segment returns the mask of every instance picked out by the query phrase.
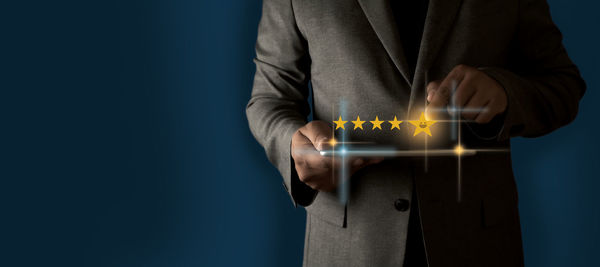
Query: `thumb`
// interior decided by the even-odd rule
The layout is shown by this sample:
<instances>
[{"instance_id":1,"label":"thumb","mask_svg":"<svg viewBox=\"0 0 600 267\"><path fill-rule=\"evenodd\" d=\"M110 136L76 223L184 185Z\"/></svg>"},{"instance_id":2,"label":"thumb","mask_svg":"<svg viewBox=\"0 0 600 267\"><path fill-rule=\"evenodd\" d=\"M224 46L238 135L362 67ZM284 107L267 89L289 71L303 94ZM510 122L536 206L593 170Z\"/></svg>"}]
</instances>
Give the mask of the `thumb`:
<instances>
[{"instance_id":1,"label":"thumb","mask_svg":"<svg viewBox=\"0 0 600 267\"><path fill-rule=\"evenodd\" d=\"M330 125L323 121L314 121L309 123L304 127L303 132L304 135L309 138L316 150L320 151L328 148L330 139L333 138L333 131Z\"/></svg>"},{"instance_id":2,"label":"thumb","mask_svg":"<svg viewBox=\"0 0 600 267\"><path fill-rule=\"evenodd\" d=\"M321 136L320 138L319 136L315 144L314 142L315 149L319 151L327 150L331 148L330 142L331 140L331 138L325 136Z\"/></svg>"}]
</instances>

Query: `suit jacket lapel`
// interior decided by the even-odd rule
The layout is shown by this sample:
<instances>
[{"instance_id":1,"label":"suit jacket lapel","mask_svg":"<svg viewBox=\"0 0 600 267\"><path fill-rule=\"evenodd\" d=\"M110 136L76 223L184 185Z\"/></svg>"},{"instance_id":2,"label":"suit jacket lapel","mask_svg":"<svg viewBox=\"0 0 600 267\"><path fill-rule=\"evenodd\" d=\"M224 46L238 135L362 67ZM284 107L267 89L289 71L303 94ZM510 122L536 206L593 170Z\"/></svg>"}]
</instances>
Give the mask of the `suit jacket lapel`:
<instances>
[{"instance_id":1,"label":"suit jacket lapel","mask_svg":"<svg viewBox=\"0 0 600 267\"><path fill-rule=\"evenodd\" d=\"M409 103L409 116L416 116L415 113L420 113L425 104L426 84L428 81L426 75L431 66L434 62L441 48L444 44L448 34L451 29L456 18L462 2L462 0L429 0L428 12L426 17L422 39L415 74L415 82L419 82L422 84L413 85Z\"/></svg>"},{"instance_id":2,"label":"suit jacket lapel","mask_svg":"<svg viewBox=\"0 0 600 267\"><path fill-rule=\"evenodd\" d=\"M451 28L459 10L462 0L430 0L424 28L417 65L417 69L423 70L427 70L435 60L438 53L443 45L448 33Z\"/></svg>"},{"instance_id":3,"label":"suit jacket lapel","mask_svg":"<svg viewBox=\"0 0 600 267\"><path fill-rule=\"evenodd\" d=\"M413 77L410 70L407 62L404 53L394 15L389 0L358 0L359 3L368 20L384 47L394 64L410 85Z\"/></svg>"}]
</instances>

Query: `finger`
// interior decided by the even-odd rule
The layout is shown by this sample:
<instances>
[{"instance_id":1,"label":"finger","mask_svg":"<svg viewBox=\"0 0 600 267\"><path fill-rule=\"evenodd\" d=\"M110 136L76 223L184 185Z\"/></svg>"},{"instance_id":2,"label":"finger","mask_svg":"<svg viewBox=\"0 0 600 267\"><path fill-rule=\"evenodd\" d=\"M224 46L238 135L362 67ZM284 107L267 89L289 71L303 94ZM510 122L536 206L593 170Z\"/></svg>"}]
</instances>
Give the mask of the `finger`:
<instances>
[{"instance_id":1,"label":"finger","mask_svg":"<svg viewBox=\"0 0 600 267\"><path fill-rule=\"evenodd\" d=\"M316 144L314 144L315 148L319 151L330 150L334 149L330 142L333 137L325 137L323 138L319 138Z\"/></svg>"},{"instance_id":2,"label":"finger","mask_svg":"<svg viewBox=\"0 0 600 267\"><path fill-rule=\"evenodd\" d=\"M427 92L427 101L430 102L437 91L442 81L440 80L436 80L429 83L426 88Z\"/></svg>"},{"instance_id":3,"label":"finger","mask_svg":"<svg viewBox=\"0 0 600 267\"><path fill-rule=\"evenodd\" d=\"M456 89L456 90L452 97L454 107L448 107L453 109L448 112L452 114L457 111L454 109L461 109L466 105L476 92L476 88L473 83L471 78L467 75L462 81Z\"/></svg>"},{"instance_id":4,"label":"finger","mask_svg":"<svg viewBox=\"0 0 600 267\"><path fill-rule=\"evenodd\" d=\"M312 188L316 190L323 191L330 191L336 188L337 182L337 175L335 171L327 171L327 172L311 170L307 170L302 172L301 181L306 184Z\"/></svg>"},{"instance_id":5,"label":"finger","mask_svg":"<svg viewBox=\"0 0 600 267\"><path fill-rule=\"evenodd\" d=\"M314 146L316 150L321 151L327 143L330 138L332 138L332 129L330 125L322 121L314 121L301 128L300 130L302 133L304 135L311 141Z\"/></svg>"},{"instance_id":6,"label":"finger","mask_svg":"<svg viewBox=\"0 0 600 267\"><path fill-rule=\"evenodd\" d=\"M313 183L317 184L321 182L319 181L325 179L330 179L332 175L332 170L324 169L316 169L304 168L300 170L298 170L298 177L299 175L301 181L308 184L309 183Z\"/></svg>"},{"instance_id":7,"label":"finger","mask_svg":"<svg viewBox=\"0 0 600 267\"><path fill-rule=\"evenodd\" d=\"M339 169L341 165L339 162L332 161L332 158L324 158L313 162L309 161L304 161L304 163L301 167L297 162L296 169L302 181L306 183L307 182L312 181L312 179L316 179L331 178ZM332 162L329 164L324 162ZM336 167L332 167L333 164Z\"/></svg>"},{"instance_id":8,"label":"finger","mask_svg":"<svg viewBox=\"0 0 600 267\"><path fill-rule=\"evenodd\" d=\"M292 157L293 157L297 167L305 169L307 168L316 169L322 168L323 169L330 169L340 164L335 162L339 160L332 157L325 157L320 154L315 148L311 141L299 131L293 137Z\"/></svg>"},{"instance_id":9,"label":"finger","mask_svg":"<svg viewBox=\"0 0 600 267\"><path fill-rule=\"evenodd\" d=\"M475 122L479 123L481 124L490 122L494 117L494 116L498 113L493 111L496 110L496 109L498 105L496 101L492 100L484 107L484 110L482 111L474 118Z\"/></svg>"},{"instance_id":10,"label":"finger","mask_svg":"<svg viewBox=\"0 0 600 267\"><path fill-rule=\"evenodd\" d=\"M451 97L463 81L466 75L467 67L462 65L458 65L447 75L440 85L440 91L443 91L446 103L448 103Z\"/></svg>"},{"instance_id":11,"label":"finger","mask_svg":"<svg viewBox=\"0 0 600 267\"><path fill-rule=\"evenodd\" d=\"M461 82L464 77L465 73L467 67L462 65L458 65L444 78L439 87L436 93L432 98L428 107L432 110L442 108L447 105L453 92L456 88Z\"/></svg>"},{"instance_id":12,"label":"finger","mask_svg":"<svg viewBox=\"0 0 600 267\"><path fill-rule=\"evenodd\" d=\"M336 169L340 168L341 164L341 159L337 157L329 157L323 156L319 154L311 154L309 155L305 155L307 156L303 159L306 164L306 167L310 168L319 169Z\"/></svg>"},{"instance_id":13,"label":"finger","mask_svg":"<svg viewBox=\"0 0 600 267\"><path fill-rule=\"evenodd\" d=\"M469 100L467 104L465 105L465 109L470 110L475 110L480 109L480 111L478 112L467 112L463 111L461 114L462 117L466 119L473 120L483 111L485 111L485 108L489 101L488 97L486 97L485 93L482 91L477 91Z\"/></svg>"},{"instance_id":14,"label":"finger","mask_svg":"<svg viewBox=\"0 0 600 267\"><path fill-rule=\"evenodd\" d=\"M297 158L295 157L300 157L309 154L319 154L319 153L315 148L312 142L299 130L293 135L292 140L292 156L295 160Z\"/></svg>"},{"instance_id":15,"label":"finger","mask_svg":"<svg viewBox=\"0 0 600 267\"><path fill-rule=\"evenodd\" d=\"M301 167L305 168L318 169L333 169L341 167L341 158L334 156L324 156L314 149L311 144L311 150L305 150L300 153L296 153L294 160L300 163Z\"/></svg>"},{"instance_id":16,"label":"finger","mask_svg":"<svg viewBox=\"0 0 600 267\"><path fill-rule=\"evenodd\" d=\"M447 105L450 93L447 87L443 87L439 86L432 95L430 100L428 106L427 105L428 110L435 112L440 111L437 109L439 109Z\"/></svg>"}]
</instances>

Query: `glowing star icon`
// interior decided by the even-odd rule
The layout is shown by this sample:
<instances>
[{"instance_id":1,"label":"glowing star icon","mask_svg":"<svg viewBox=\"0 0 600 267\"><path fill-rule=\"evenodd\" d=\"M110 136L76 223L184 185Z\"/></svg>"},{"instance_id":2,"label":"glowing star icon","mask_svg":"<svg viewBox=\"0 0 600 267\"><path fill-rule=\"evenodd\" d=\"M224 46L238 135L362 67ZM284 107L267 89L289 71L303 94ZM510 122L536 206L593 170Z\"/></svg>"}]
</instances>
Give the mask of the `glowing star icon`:
<instances>
[{"instance_id":1,"label":"glowing star icon","mask_svg":"<svg viewBox=\"0 0 600 267\"><path fill-rule=\"evenodd\" d=\"M381 130L381 124L385 121L380 121L378 120L378 116L375 117L377 118L373 121L369 121L373 124L373 126L372 130L375 130L377 128Z\"/></svg>"},{"instance_id":2,"label":"glowing star icon","mask_svg":"<svg viewBox=\"0 0 600 267\"><path fill-rule=\"evenodd\" d=\"M390 121L387 121L392 125L390 130L394 130L392 129L396 128L399 130L400 130L400 126L399 125L404 121L398 121L396 116L395 115L394 120Z\"/></svg>"},{"instance_id":3,"label":"glowing star icon","mask_svg":"<svg viewBox=\"0 0 600 267\"><path fill-rule=\"evenodd\" d=\"M343 121L341 115L337 121L333 121L336 125L336 130L340 128L345 129L345 128L344 124L348 121Z\"/></svg>"},{"instance_id":4,"label":"glowing star icon","mask_svg":"<svg viewBox=\"0 0 600 267\"><path fill-rule=\"evenodd\" d=\"M363 128L362 124L366 121L361 121L359 116L356 117L358 118L354 121L351 122L355 125L354 127L355 131L357 128L363 129Z\"/></svg>"},{"instance_id":5,"label":"glowing star icon","mask_svg":"<svg viewBox=\"0 0 600 267\"><path fill-rule=\"evenodd\" d=\"M421 132L425 132L426 133L430 136L432 136L431 132L429 127L435 123L437 122L435 121L426 120L425 115L423 111L420 116L419 120L413 120L408 122L416 127L413 137L414 136L415 136Z\"/></svg>"}]
</instances>

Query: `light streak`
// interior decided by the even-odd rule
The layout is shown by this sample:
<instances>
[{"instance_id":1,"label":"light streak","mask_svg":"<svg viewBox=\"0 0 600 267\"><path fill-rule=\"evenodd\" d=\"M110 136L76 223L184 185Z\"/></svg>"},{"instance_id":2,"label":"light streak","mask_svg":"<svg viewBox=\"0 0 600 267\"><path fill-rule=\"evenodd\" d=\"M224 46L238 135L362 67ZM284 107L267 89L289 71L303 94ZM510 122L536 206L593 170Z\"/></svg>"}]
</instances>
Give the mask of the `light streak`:
<instances>
[{"instance_id":1,"label":"light streak","mask_svg":"<svg viewBox=\"0 0 600 267\"><path fill-rule=\"evenodd\" d=\"M456 156L460 155L465 156L471 156L477 153L477 149L461 149L459 153L456 148L454 149L433 149L411 150L382 149L349 149L343 148L337 151L335 150L324 150L319 152L320 155L325 157L334 156L337 154L343 155L347 157L411 157L428 155L429 156ZM314 149L312 152L314 153Z\"/></svg>"},{"instance_id":2,"label":"light streak","mask_svg":"<svg viewBox=\"0 0 600 267\"><path fill-rule=\"evenodd\" d=\"M327 150L317 151L313 149L299 150L295 151L295 153L307 155L310 154L316 155L317 153L321 156L326 157L362 157L366 158L371 157L411 157L428 155L433 156L471 156L482 153L506 153L510 151L509 149L479 149L481 148L471 149L466 148L457 145L454 149L431 149L409 150L402 150L390 148L364 148L356 149L344 147L334 150Z\"/></svg>"},{"instance_id":3,"label":"light streak","mask_svg":"<svg viewBox=\"0 0 600 267\"><path fill-rule=\"evenodd\" d=\"M478 113L483 112L488 110L488 108L487 107L481 108L471 108L461 107L463 108L452 106L450 106L446 108L429 108L428 107L427 112L449 112L468 113Z\"/></svg>"},{"instance_id":4,"label":"light streak","mask_svg":"<svg viewBox=\"0 0 600 267\"><path fill-rule=\"evenodd\" d=\"M350 190L349 182L350 178L348 163L345 153L342 153L341 157L341 161L339 173L338 186L338 198L340 202L345 205L348 202ZM340 112L342 116L346 116L346 103L342 98L340 101ZM341 142L343 143L347 141L346 131L341 131ZM341 145L341 151L345 151L345 146ZM332 176L332 180L336 178Z\"/></svg>"}]
</instances>

